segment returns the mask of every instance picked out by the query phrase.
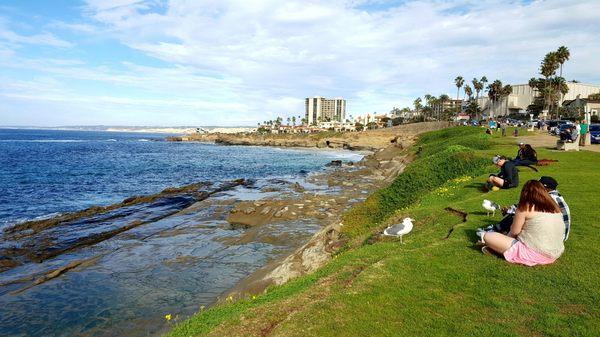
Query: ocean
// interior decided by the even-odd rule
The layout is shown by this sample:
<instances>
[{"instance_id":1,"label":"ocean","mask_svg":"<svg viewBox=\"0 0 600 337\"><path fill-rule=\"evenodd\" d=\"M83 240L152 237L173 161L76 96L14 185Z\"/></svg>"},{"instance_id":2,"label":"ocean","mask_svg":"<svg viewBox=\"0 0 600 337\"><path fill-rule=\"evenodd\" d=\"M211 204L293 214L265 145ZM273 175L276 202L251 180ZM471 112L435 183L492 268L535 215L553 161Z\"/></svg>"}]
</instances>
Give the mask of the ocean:
<instances>
[{"instance_id":1,"label":"ocean","mask_svg":"<svg viewBox=\"0 0 600 337\"><path fill-rule=\"evenodd\" d=\"M335 159L357 161L363 156L352 152L220 145L188 142L165 142L163 134L9 129L0 129L0 336L151 336L165 332L174 324L215 301L249 274L273 260L285 256L321 228L313 222L299 220L266 227L252 240L244 240L245 229L231 226L225 219L235 200L254 199L263 190L277 190L289 182L301 182L312 173L327 170L324 165ZM239 178L252 182L251 186L228 188L201 202L192 195L179 195L157 199L147 203L127 205L103 214L93 215L41 230L10 231L13 225L30 220L45 219L95 206L107 206L133 196L156 194L167 188L205 182L207 191ZM75 263L76 268L40 284L31 281ZM328 187L304 185L307 189L314 188L316 193L329 193ZM165 321L165 314L172 314L173 321ZM275 198L278 192L262 193ZM120 229L132 225L130 229L121 233Z\"/></svg>"},{"instance_id":2,"label":"ocean","mask_svg":"<svg viewBox=\"0 0 600 337\"><path fill-rule=\"evenodd\" d=\"M335 159L358 160L361 156L349 152L238 146L222 146L205 143L176 143L162 141L167 135L159 134L73 131L0 129L0 227L22 221L78 210L96 205L105 205L117 202L134 195L159 193L164 188L185 185L202 181L218 182L240 178L252 179L292 177L322 169L325 164Z\"/></svg>"}]
</instances>

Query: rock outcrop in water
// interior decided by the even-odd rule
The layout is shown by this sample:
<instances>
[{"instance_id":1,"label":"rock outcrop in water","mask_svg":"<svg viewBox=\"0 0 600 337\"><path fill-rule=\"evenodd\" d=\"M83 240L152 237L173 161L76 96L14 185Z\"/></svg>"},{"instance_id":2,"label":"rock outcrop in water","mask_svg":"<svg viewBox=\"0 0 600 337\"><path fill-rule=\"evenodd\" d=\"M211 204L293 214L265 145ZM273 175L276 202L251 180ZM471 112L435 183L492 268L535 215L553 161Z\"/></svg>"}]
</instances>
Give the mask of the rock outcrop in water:
<instances>
[{"instance_id":1,"label":"rock outcrop in water","mask_svg":"<svg viewBox=\"0 0 600 337\"><path fill-rule=\"evenodd\" d=\"M241 185L247 185L248 181L239 179L214 186L212 183L198 183L175 188L168 188L155 195L130 197L120 203L102 207L92 207L78 212L70 213L48 219L26 222L6 228L1 236L2 242L0 246L0 273L22 264L32 262L39 263L82 247L90 246L109 239L117 235L150 222L154 222L180 211L193 204L206 199L216 193L232 189Z\"/></svg>"}]
</instances>

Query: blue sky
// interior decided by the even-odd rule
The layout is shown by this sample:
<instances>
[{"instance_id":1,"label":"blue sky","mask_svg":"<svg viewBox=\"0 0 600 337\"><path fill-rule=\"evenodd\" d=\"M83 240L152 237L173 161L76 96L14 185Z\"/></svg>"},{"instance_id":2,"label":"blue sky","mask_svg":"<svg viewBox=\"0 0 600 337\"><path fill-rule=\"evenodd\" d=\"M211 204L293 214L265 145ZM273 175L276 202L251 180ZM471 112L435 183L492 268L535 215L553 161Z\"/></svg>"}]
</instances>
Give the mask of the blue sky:
<instances>
[{"instance_id":1,"label":"blue sky","mask_svg":"<svg viewBox=\"0 0 600 337\"><path fill-rule=\"evenodd\" d=\"M525 83L534 76L545 53L565 44L571 51L571 59L564 67L565 78L600 85L600 46L596 42L600 32L600 1L401 1L355 0L309 1L230 0L163 1L159 0L13 1L0 1L0 125L56 126L61 125L251 125L277 117L303 114L305 96L345 97L348 101L348 113L354 115L388 111L393 107L409 106L415 98L426 93L456 95L453 79L459 74L469 80L482 75L508 83Z\"/></svg>"}]
</instances>

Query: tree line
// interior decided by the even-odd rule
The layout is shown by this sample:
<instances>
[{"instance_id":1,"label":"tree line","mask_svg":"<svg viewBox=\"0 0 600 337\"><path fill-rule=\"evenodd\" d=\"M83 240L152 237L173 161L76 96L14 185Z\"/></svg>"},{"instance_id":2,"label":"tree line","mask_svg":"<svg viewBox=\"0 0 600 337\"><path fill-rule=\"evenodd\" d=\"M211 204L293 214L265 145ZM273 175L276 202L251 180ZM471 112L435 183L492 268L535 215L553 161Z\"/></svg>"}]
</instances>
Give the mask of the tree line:
<instances>
[{"instance_id":1,"label":"tree line","mask_svg":"<svg viewBox=\"0 0 600 337\"><path fill-rule=\"evenodd\" d=\"M537 115L543 111L548 111L551 116L557 116L562 111L559 103L569 90L566 81L562 75L564 63L569 60L570 53L567 47L561 46L555 51L549 52L542 61L539 72L541 77L530 78L529 85L534 91L534 102L527 108L528 112ZM456 101L467 102L465 111L472 118L481 118L484 111L488 109L488 116L495 116L501 113L508 116L508 101L504 100L514 91L511 85L502 83L498 78L490 83L485 75L480 78L473 78L469 85L462 76L457 76L454 80L454 84L457 88ZM440 119L447 119L461 112L462 104L456 104L452 107L446 104L450 99L449 95L443 94L438 97L426 93L423 98L419 97L413 101L414 110L423 120ZM479 106L479 97L485 93L489 99L489 106L483 108ZM464 95L462 101L459 97L462 88Z\"/></svg>"}]
</instances>

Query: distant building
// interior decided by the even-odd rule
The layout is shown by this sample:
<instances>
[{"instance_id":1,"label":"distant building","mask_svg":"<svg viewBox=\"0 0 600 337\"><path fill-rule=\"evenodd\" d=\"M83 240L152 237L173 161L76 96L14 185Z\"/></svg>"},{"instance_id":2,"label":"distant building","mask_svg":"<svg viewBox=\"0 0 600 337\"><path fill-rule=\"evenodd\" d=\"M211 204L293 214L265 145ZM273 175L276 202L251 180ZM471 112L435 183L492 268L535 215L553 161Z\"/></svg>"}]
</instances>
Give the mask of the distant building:
<instances>
[{"instance_id":1,"label":"distant building","mask_svg":"<svg viewBox=\"0 0 600 337\"><path fill-rule=\"evenodd\" d=\"M578 98L571 100L565 100L563 103L563 107L572 108L578 110L581 114L588 113L592 116L600 116L600 100L594 100L586 98L582 99L578 97Z\"/></svg>"},{"instance_id":2,"label":"distant building","mask_svg":"<svg viewBox=\"0 0 600 337\"><path fill-rule=\"evenodd\" d=\"M305 98L305 118L309 125L316 124L320 122L344 122L346 118L346 102L343 98L327 99L319 96L311 98Z\"/></svg>"},{"instance_id":3,"label":"distant building","mask_svg":"<svg viewBox=\"0 0 600 337\"><path fill-rule=\"evenodd\" d=\"M356 128L354 123L348 122L339 122L335 121L337 122L324 122L318 123L318 127L322 129L323 130L346 131L356 131Z\"/></svg>"},{"instance_id":4,"label":"distant building","mask_svg":"<svg viewBox=\"0 0 600 337\"><path fill-rule=\"evenodd\" d=\"M444 101L443 106L443 111L456 111L462 106L463 100L459 99L451 99L447 101Z\"/></svg>"},{"instance_id":5,"label":"distant building","mask_svg":"<svg viewBox=\"0 0 600 337\"><path fill-rule=\"evenodd\" d=\"M528 106L532 104L537 94L537 92L527 84L519 84L515 85L512 85L512 93L506 98L492 105L490 99L487 97L480 97L478 103L484 115L495 116L506 115L514 113L526 113ZM591 94L600 92L600 85L595 85L570 82L566 82L569 89L568 93L558 102L560 106L566 101L575 100L577 97L586 98Z\"/></svg>"}]
</instances>

